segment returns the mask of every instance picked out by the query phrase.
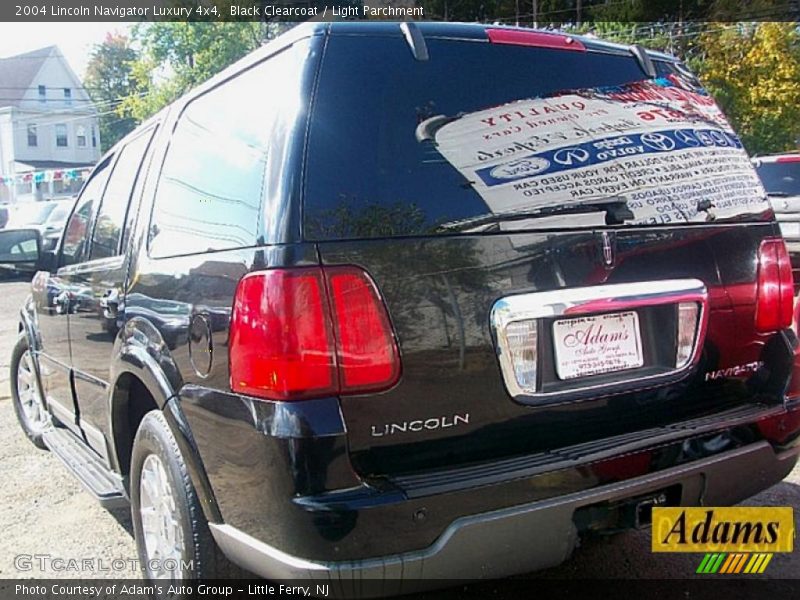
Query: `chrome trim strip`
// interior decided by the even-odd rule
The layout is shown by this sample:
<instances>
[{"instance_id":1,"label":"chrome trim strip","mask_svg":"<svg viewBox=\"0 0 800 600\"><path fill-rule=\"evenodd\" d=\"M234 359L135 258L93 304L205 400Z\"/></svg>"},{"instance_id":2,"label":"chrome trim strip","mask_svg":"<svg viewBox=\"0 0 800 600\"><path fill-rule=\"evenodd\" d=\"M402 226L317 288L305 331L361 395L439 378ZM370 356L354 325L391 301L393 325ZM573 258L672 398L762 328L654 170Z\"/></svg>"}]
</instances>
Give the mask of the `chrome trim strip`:
<instances>
[{"instance_id":1,"label":"chrome trim strip","mask_svg":"<svg viewBox=\"0 0 800 600\"><path fill-rule=\"evenodd\" d=\"M491 310L490 321L496 340L496 349L506 387L511 396L527 403L568 399L569 395L595 389L599 391L622 387L626 389L642 388L663 381L676 379L693 368L698 362L706 332L708 317L708 292L703 282L696 279L679 279L582 287L521 294L504 297L496 301ZM559 317L567 317L627 310L640 307L675 304L680 302L696 302L700 304L700 311L691 358L682 368L629 381L573 387L566 391L544 392L533 389L520 387L515 376L505 331L510 322Z\"/></svg>"}]
</instances>

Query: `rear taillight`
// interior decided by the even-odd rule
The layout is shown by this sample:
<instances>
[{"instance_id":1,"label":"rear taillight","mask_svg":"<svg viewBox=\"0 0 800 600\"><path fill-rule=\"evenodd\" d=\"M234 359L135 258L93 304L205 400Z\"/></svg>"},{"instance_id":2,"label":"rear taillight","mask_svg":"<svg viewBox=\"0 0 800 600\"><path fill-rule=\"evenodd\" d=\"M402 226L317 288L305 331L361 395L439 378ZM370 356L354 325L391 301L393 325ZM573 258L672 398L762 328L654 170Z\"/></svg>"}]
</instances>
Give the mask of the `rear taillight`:
<instances>
[{"instance_id":1,"label":"rear taillight","mask_svg":"<svg viewBox=\"0 0 800 600\"><path fill-rule=\"evenodd\" d=\"M336 342L336 351L339 370L341 394L380 390L394 384L399 376L399 358L387 312L374 283L364 271L353 267L325 267L325 273L333 312Z\"/></svg>"},{"instance_id":2,"label":"rear taillight","mask_svg":"<svg viewBox=\"0 0 800 600\"><path fill-rule=\"evenodd\" d=\"M400 359L385 306L374 283L365 271L352 266L332 266L266 270L249 274L242 279L237 289L231 321L229 354L231 387L236 392L272 400L287 401L335 395L380 391L395 385L400 373Z\"/></svg>"},{"instance_id":3,"label":"rear taillight","mask_svg":"<svg viewBox=\"0 0 800 600\"><path fill-rule=\"evenodd\" d=\"M793 314L793 279L790 260L784 241L780 239L768 239L761 242L758 255L757 292L756 314L755 318L757 331L765 333L772 332L791 327Z\"/></svg>"}]
</instances>

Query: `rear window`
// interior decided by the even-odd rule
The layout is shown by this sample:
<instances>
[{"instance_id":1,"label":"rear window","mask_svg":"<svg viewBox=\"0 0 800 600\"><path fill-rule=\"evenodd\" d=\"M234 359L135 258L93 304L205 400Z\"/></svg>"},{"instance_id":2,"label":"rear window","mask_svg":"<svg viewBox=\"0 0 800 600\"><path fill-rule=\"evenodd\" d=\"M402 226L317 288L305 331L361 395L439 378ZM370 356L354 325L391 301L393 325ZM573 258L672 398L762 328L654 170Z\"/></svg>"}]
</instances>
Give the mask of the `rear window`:
<instances>
[{"instance_id":1,"label":"rear window","mask_svg":"<svg viewBox=\"0 0 800 600\"><path fill-rule=\"evenodd\" d=\"M458 40L427 39L430 60L416 61L403 37L333 36L323 59L309 136L304 207L304 237L317 240L481 231L477 223L487 216L533 212L554 207L614 199L622 200L632 212L626 223L676 223L713 218L757 214L767 210L763 190L738 139L715 104L691 77L660 61L658 78L649 80L631 55L556 50ZM499 224L498 229L547 226L547 218Z\"/></svg>"},{"instance_id":2,"label":"rear window","mask_svg":"<svg viewBox=\"0 0 800 600\"><path fill-rule=\"evenodd\" d=\"M800 161L795 162L776 162L762 163L757 167L757 171L763 183L764 187L769 194L794 196L800 196Z\"/></svg>"}]
</instances>

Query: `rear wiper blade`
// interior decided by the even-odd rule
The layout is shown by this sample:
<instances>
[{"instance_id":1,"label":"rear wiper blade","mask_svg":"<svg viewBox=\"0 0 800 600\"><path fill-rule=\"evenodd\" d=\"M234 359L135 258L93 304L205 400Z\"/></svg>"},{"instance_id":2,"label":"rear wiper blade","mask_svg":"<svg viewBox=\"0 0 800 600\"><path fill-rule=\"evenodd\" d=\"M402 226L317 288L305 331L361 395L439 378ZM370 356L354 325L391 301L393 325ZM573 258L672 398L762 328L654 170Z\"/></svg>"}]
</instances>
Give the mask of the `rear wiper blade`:
<instances>
[{"instance_id":1,"label":"rear wiper blade","mask_svg":"<svg viewBox=\"0 0 800 600\"><path fill-rule=\"evenodd\" d=\"M437 229L445 231L461 231L486 225L504 222L510 222L558 215L579 214L598 212L605 212L605 225L621 225L627 220L633 219L634 215L627 204L627 200L617 197L596 201L542 207L537 209L486 214L475 217L440 225Z\"/></svg>"},{"instance_id":2,"label":"rear wiper blade","mask_svg":"<svg viewBox=\"0 0 800 600\"><path fill-rule=\"evenodd\" d=\"M776 192L767 192L767 196L770 197L789 197L790 195L789 193L778 191L774 191Z\"/></svg>"}]
</instances>

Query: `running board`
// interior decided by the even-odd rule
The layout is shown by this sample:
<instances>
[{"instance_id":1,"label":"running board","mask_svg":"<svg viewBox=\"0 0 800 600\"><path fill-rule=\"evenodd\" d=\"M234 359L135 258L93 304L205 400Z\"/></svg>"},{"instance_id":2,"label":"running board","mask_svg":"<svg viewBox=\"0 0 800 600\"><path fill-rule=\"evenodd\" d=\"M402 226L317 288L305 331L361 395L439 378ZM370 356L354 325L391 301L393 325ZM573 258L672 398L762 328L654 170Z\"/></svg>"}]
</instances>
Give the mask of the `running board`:
<instances>
[{"instance_id":1,"label":"running board","mask_svg":"<svg viewBox=\"0 0 800 600\"><path fill-rule=\"evenodd\" d=\"M43 441L56 457L60 459L67 468L79 481L86 490L105 508L116 508L128 506L129 501L125 492L121 477L109 470L98 456L81 440L69 431L60 427L55 427L43 433Z\"/></svg>"}]
</instances>

